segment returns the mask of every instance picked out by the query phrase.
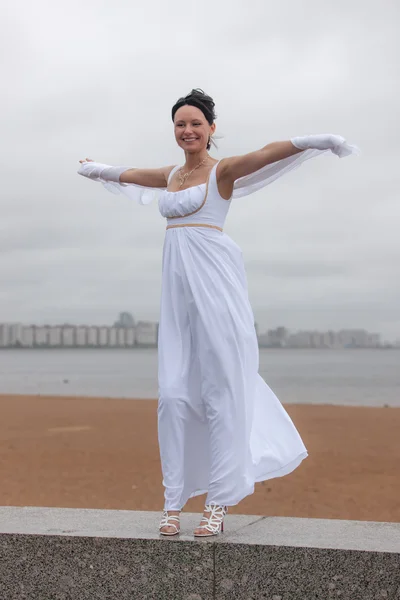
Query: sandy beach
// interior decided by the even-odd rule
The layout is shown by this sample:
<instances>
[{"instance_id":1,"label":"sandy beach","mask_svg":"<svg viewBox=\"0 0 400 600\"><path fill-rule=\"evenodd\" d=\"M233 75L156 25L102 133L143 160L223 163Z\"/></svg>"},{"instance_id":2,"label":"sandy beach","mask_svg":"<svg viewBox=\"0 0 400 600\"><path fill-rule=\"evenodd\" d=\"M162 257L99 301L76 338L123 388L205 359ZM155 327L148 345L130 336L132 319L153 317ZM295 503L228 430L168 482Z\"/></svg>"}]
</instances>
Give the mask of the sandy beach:
<instances>
[{"instance_id":1,"label":"sandy beach","mask_svg":"<svg viewBox=\"0 0 400 600\"><path fill-rule=\"evenodd\" d=\"M157 404L156 400L0 395L0 505L27 506L44 506L151 510L160 511L163 506L163 491L157 439ZM230 513L385 521L400 522L400 408L347 407L324 405L289 405L285 407L302 435L310 455L295 472L285 477L256 484L256 492L231 509ZM188 501L185 511L202 512L205 495Z\"/></svg>"}]
</instances>

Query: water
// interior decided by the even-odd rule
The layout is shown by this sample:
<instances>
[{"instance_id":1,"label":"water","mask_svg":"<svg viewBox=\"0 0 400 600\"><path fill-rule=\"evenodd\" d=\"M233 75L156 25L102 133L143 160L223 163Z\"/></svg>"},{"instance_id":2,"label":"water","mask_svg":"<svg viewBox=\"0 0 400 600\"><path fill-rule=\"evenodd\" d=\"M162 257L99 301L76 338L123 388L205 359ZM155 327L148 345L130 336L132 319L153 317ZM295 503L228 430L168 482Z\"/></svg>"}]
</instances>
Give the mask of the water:
<instances>
[{"instance_id":1,"label":"water","mask_svg":"<svg viewBox=\"0 0 400 600\"><path fill-rule=\"evenodd\" d=\"M400 406L400 350L289 350L261 349L260 354L260 373L283 403L300 403L379 406L385 405ZM71 395L140 398L157 398L157 352L153 349L136 349L118 350L64 349L44 350L0 350L0 393L56 395Z\"/></svg>"}]
</instances>

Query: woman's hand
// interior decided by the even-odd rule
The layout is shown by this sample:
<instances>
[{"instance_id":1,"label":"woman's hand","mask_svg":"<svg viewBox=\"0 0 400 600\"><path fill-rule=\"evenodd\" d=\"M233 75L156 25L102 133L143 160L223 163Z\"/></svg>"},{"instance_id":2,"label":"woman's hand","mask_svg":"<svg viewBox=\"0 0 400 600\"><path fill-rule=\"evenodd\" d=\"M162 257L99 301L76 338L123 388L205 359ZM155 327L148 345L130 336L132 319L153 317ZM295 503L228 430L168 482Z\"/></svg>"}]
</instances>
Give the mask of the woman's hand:
<instances>
[{"instance_id":1,"label":"woman's hand","mask_svg":"<svg viewBox=\"0 0 400 600\"><path fill-rule=\"evenodd\" d=\"M89 162L94 162L92 159L86 158L87 159L79 160L80 163Z\"/></svg>"}]
</instances>

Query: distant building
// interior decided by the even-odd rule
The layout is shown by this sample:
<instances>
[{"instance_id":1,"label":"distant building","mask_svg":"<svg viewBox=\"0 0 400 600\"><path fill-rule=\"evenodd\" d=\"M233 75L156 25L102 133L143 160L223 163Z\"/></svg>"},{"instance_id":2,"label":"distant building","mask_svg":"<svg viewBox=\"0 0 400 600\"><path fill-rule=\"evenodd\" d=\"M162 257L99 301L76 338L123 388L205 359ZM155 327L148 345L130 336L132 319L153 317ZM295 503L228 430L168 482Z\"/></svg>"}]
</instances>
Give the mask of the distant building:
<instances>
[{"instance_id":1,"label":"distant building","mask_svg":"<svg viewBox=\"0 0 400 600\"><path fill-rule=\"evenodd\" d=\"M22 326L21 336L20 343L21 341L21 346L26 347L33 347L34 343L34 326L30 325L28 326Z\"/></svg>"},{"instance_id":2,"label":"distant building","mask_svg":"<svg viewBox=\"0 0 400 600\"><path fill-rule=\"evenodd\" d=\"M76 346L75 326L67 324L61 326L61 345L64 347L72 347Z\"/></svg>"},{"instance_id":3,"label":"distant building","mask_svg":"<svg viewBox=\"0 0 400 600\"><path fill-rule=\"evenodd\" d=\"M114 324L115 327L118 327L131 328L135 327L135 322L133 316L128 312L122 312L120 313L119 314L119 319Z\"/></svg>"},{"instance_id":4,"label":"distant building","mask_svg":"<svg viewBox=\"0 0 400 600\"><path fill-rule=\"evenodd\" d=\"M368 332L364 330L358 329L353 330L342 330L338 333L340 341L342 346L346 348L363 348L368 347Z\"/></svg>"},{"instance_id":5,"label":"distant building","mask_svg":"<svg viewBox=\"0 0 400 600\"><path fill-rule=\"evenodd\" d=\"M158 328L158 323L151 322L145 321L139 321L136 326L136 346L147 347L157 346Z\"/></svg>"},{"instance_id":6,"label":"distant building","mask_svg":"<svg viewBox=\"0 0 400 600\"><path fill-rule=\"evenodd\" d=\"M84 325L80 325L82 326L77 326L75 330L75 336L76 346L80 347L84 347L88 346L88 327Z\"/></svg>"},{"instance_id":7,"label":"distant building","mask_svg":"<svg viewBox=\"0 0 400 600\"><path fill-rule=\"evenodd\" d=\"M5 347L9 345L9 325L7 324L0 324L0 347Z\"/></svg>"},{"instance_id":8,"label":"distant building","mask_svg":"<svg viewBox=\"0 0 400 600\"><path fill-rule=\"evenodd\" d=\"M124 347L128 345L127 342L127 333L128 329L126 328L117 327L116 329L117 335L117 346L120 347Z\"/></svg>"},{"instance_id":9,"label":"distant building","mask_svg":"<svg viewBox=\"0 0 400 600\"><path fill-rule=\"evenodd\" d=\"M266 339L265 336L263 342L270 347L283 347L286 345L288 334L288 330L284 327L280 326L275 329L268 330Z\"/></svg>"},{"instance_id":10,"label":"distant building","mask_svg":"<svg viewBox=\"0 0 400 600\"><path fill-rule=\"evenodd\" d=\"M380 334L374 333L372 334L368 334L368 338L367 343L368 343L368 347L375 348L379 347L382 345L381 338Z\"/></svg>"},{"instance_id":11,"label":"distant building","mask_svg":"<svg viewBox=\"0 0 400 600\"><path fill-rule=\"evenodd\" d=\"M4 347L8 345L8 332L7 325L5 324L0 324L0 347Z\"/></svg>"},{"instance_id":12,"label":"distant building","mask_svg":"<svg viewBox=\"0 0 400 600\"><path fill-rule=\"evenodd\" d=\"M115 327L110 327L109 330L109 334L108 343L109 347L117 347L118 345L118 341L117 343L118 338L118 334L117 333L119 328Z\"/></svg>"},{"instance_id":13,"label":"distant building","mask_svg":"<svg viewBox=\"0 0 400 600\"><path fill-rule=\"evenodd\" d=\"M62 344L62 327L58 325L57 325L50 327L48 339L50 348L51 347L60 347Z\"/></svg>"},{"instance_id":14,"label":"distant building","mask_svg":"<svg viewBox=\"0 0 400 600\"><path fill-rule=\"evenodd\" d=\"M21 345L22 329L22 324L20 323L11 323L13 324L9 324L8 331L8 345L13 346L17 346Z\"/></svg>"},{"instance_id":15,"label":"distant building","mask_svg":"<svg viewBox=\"0 0 400 600\"><path fill-rule=\"evenodd\" d=\"M104 325L105 326L99 326L98 329L98 341L97 345L101 347L108 346L109 340L109 327Z\"/></svg>"},{"instance_id":16,"label":"distant building","mask_svg":"<svg viewBox=\"0 0 400 600\"><path fill-rule=\"evenodd\" d=\"M337 333L333 331L329 331L324 334L324 341L326 345L325 347L334 348L338 348L340 347L340 343L339 338Z\"/></svg>"},{"instance_id":17,"label":"distant building","mask_svg":"<svg viewBox=\"0 0 400 600\"><path fill-rule=\"evenodd\" d=\"M87 342L89 347L97 347L98 345L98 327L96 326L89 326L87 332Z\"/></svg>"},{"instance_id":18,"label":"distant building","mask_svg":"<svg viewBox=\"0 0 400 600\"><path fill-rule=\"evenodd\" d=\"M47 326L33 326L33 345L37 347L43 347L48 346L48 337L49 327Z\"/></svg>"},{"instance_id":19,"label":"distant building","mask_svg":"<svg viewBox=\"0 0 400 600\"><path fill-rule=\"evenodd\" d=\"M124 330L125 332L125 342L127 347L132 347L136 345L136 332L135 328L128 328Z\"/></svg>"}]
</instances>

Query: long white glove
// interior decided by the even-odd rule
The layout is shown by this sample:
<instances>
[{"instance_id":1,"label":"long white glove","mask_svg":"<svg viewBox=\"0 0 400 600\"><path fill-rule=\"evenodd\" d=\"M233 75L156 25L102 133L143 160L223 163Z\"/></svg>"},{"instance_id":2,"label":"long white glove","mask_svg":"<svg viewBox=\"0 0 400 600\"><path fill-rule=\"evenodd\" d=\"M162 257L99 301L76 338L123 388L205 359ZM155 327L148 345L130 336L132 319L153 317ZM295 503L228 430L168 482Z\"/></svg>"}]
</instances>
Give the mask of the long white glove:
<instances>
[{"instance_id":1,"label":"long white glove","mask_svg":"<svg viewBox=\"0 0 400 600\"><path fill-rule=\"evenodd\" d=\"M120 175L132 167L122 166L116 167L92 161L88 161L81 164L81 166L78 171L78 174L89 178L96 181L106 182L109 181L117 183L120 183Z\"/></svg>"},{"instance_id":2,"label":"long white glove","mask_svg":"<svg viewBox=\"0 0 400 600\"><path fill-rule=\"evenodd\" d=\"M78 170L78 174L99 182L110 192L114 194L122 194L130 200L136 201L143 205L148 204L158 197L161 190L158 188L151 188L130 183L120 182L120 175L133 167L119 166L116 167L92 161L84 161Z\"/></svg>"},{"instance_id":3,"label":"long white glove","mask_svg":"<svg viewBox=\"0 0 400 600\"><path fill-rule=\"evenodd\" d=\"M359 149L355 146L349 145L342 136L331 134L318 134L316 135L312 135L292 138L290 141L295 147L302 150L315 149L323 151L326 150L330 150L335 154L341 158L353 154L359 154Z\"/></svg>"}]
</instances>

